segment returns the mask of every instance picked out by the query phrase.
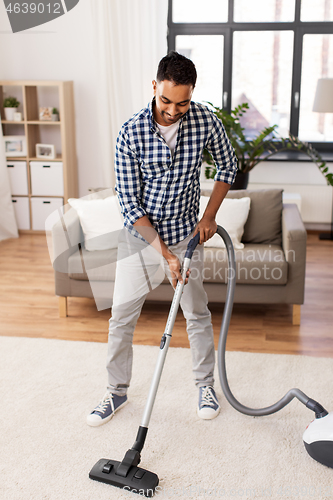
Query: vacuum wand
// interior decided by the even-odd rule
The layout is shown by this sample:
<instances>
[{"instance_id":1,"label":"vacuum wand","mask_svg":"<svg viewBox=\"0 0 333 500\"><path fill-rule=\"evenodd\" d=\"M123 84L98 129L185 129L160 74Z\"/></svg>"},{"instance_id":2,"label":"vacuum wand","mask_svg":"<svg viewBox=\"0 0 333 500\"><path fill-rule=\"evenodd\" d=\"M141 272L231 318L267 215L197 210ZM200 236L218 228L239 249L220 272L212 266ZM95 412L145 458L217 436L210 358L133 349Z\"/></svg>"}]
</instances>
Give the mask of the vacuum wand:
<instances>
[{"instance_id":1,"label":"vacuum wand","mask_svg":"<svg viewBox=\"0 0 333 500\"><path fill-rule=\"evenodd\" d=\"M164 333L161 339L159 355L155 369L142 419L135 442L132 447L126 453L121 463L113 460L103 459L99 460L88 474L91 479L109 484L123 489L129 491L135 492L149 497L153 496L159 481L158 475L137 466L141 460L141 452L143 448L148 431L148 427L166 357L172 334L173 329L191 260L194 251L200 239L199 233L189 241L182 268L182 282L178 281L169 313Z\"/></svg>"},{"instance_id":2,"label":"vacuum wand","mask_svg":"<svg viewBox=\"0 0 333 500\"><path fill-rule=\"evenodd\" d=\"M182 267L182 282L178 281L169 313L164 333L161 339L159 355L150 388L142 420L141 427L148 427L152 411L156 396L168 349L172 336L172 332L176 318L186 280L187 273L189 269L192 256L200 238L200 234L198 232L197 235L190 240L185 255Z\"/></svg>"},{"instance_id":3,"label":"vacuum wand","mask_svg":"<svg viewBox=\"0 0 333 500\"><path fill-rule=\"evenodd\" d=\"M141 424L142 427L148 427L160 380L165 360L172 335L172 332L179 307L179 306L185 283L187 272L189 268L191 257L185 256L182 271L182 283L178 281L174 295L166 325L165 331L161 339L159 355L150 388Z\"/></svg>"}]
</instances>

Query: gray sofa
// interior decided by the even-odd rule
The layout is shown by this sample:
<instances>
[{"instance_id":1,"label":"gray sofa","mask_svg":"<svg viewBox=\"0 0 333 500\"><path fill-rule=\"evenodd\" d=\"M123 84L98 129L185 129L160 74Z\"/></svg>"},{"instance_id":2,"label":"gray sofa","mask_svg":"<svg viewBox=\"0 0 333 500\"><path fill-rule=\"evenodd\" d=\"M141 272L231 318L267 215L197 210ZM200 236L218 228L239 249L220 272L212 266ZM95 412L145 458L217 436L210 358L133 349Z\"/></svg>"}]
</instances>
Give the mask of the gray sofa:
<instances>
[{"instance_id":1,"label":"gray sofa","mask_svg":"<svg viewBox=\"0 0 333 500\"><path fill-rule=\"evenodd\" d=\"M250 210L242 239L245 247L241 250L235 250L237 269L237 284L235 294L235 303L274 304L293 304L292 322L296 325L300 323L300 307L304 300L305 269L306 257L306 231L296 204L282 204L282 190L229 191L227 196L233 198L249 196L251 200ZM52 240L54 259L53 265L55 274L55 292L59 297L59 308L60 316L67 316L67 297L94 297L99 310L111 307L116 264L117 249L89 252L84 247L84 240L79 218L75 210L71 209L52 227ZM204 285L210 302L224 302L226 294L226 279L227 261L225 248L205 248ZM171 301L174 293L166 277L162 283L148 294L147 300L158 301ZM202 195L210 195L206 191Z\"/></svg>"}]
</instances>

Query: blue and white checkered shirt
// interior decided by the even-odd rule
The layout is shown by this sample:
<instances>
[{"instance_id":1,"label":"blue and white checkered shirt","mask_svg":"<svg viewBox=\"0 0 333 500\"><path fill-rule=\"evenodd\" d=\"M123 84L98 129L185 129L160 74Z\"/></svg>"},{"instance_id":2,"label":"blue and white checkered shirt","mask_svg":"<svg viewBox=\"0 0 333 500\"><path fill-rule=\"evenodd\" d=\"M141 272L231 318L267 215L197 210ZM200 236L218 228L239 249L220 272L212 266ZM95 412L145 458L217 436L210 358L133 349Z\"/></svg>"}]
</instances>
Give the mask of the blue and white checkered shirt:
<instances>
[{"instance_id":1,"label":"blue and white checkered shirt","mask_svg":"<svg viewBox=\"0 0 333 500\"><path fill-rule=\"evenodd\" d=\"M232 185L237 171L237 160L221 121L206 106L192 102L189 109L180 122L174 156L159 131L153 119L152 103L135 115L123 125L117 139L115 162L116 189L124 218L124 225L130 229L137 220L146 215L166 245L173 245L185 239L194 229L198 221L200 194L200 177L203 149L207 148L215 162L217 170L215 179Z\"/></svg>"}]
</instances>

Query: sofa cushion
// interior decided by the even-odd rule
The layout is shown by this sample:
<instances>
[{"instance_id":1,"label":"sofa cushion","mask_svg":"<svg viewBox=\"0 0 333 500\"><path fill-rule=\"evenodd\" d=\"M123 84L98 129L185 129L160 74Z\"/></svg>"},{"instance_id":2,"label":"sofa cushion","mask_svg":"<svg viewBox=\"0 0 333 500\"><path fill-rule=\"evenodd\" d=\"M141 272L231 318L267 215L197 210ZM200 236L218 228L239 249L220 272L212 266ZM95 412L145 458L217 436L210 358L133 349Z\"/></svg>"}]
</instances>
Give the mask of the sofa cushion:
<instances>
[{"instance_id":1,"label":"sofa cushion","mask_svg":"<svg viewBox=\"0 0 333 500\"><path fill-rule=\"evenodd\" d=\"M279 189L270 189L266 190L242 190L228 191L227 198L235 198L250 197L251 201L251 205L249 215L244 227L244 233L242 239L242 243L257 243L277 245L281 246L282 240L282 207L283 209L282 196L283 190Z\"/></svg>"},{"instance_id":2,"label":"sofa cushion","mask_svg":"<svg viewBox=\"0 0 333 500\"><path fill-rule=\"evenodd\" d=\"M100 281L115 281L115 275L117 256L117 249L92 251L88 251L82 247L81 254L79 250L78 250L69 257L68 262L68 274L71 279L87 281L89 276L89 280Z\"/></svg>"},{"instance_id":3,"label":"sofa cushion","mask_svg":"<svg viewBox=\"0 0 333 500\"><path fill-rule=\"evenodd\" d=\"M236 282L239 284L256 285L286 285L288 277L288 264L285 259L284 253L281 247L276 245L252 244L248 244L241 250L235 250L236 266ZM209 248L204 249L204 282L217 283L227 283L228 269L227 253L225 249Z\"/></svg>"}]
</instances>

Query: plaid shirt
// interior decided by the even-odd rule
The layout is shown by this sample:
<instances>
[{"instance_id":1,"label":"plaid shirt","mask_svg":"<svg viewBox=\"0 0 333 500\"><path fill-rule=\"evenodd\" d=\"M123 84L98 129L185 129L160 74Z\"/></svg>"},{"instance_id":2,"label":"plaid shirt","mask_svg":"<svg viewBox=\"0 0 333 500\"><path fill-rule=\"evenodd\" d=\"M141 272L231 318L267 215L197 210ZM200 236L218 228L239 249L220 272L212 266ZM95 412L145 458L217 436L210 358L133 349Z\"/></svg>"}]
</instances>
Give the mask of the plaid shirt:
<instances>
[{"instance_id":1,"label":"plaid shirt","mask_svg":"<svg viewBox=\"0 0 333 500\"><path fill-rule=\"evenodd\" d=\"M194 229L198 221L200 194L200 177L203 149L207 148L214 160L217 168L215 179L232 185L237 171L237 160L221 121L205 106L192 102L188 111L181 120L178 132L176 145L173 157L164 139L159 132L153 117L152 103L135 115L123 125L117 139L115 162L116 189L124 218L124 225L130 229L137 220L146 215L166 245L173 245L185 239Z\"/></svg>"}]
</instances>

